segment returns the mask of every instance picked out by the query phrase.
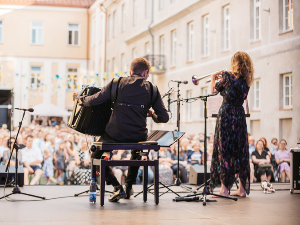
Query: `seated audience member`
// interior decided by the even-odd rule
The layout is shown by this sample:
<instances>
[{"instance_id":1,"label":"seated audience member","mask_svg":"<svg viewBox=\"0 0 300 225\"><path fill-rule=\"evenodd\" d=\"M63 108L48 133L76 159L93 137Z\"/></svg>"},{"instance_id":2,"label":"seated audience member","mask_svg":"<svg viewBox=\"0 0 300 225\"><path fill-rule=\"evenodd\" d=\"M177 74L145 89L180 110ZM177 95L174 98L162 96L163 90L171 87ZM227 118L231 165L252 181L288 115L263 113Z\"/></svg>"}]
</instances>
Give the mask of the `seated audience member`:
<instances>
[{"instance_id":1,"label":"seated audience member","mask_svg":"<svg viewBox=\"0 0 300 225\"><path fill-rule=\"evenodd\" d=\"M192 145L192 147L194 150L193 154L191 156L191 164L194 165L198 165L196 164L200 165L202 162L202 157L203 153L200 149L200 142L194 142Z\"/></svg>"},{"instance_id":2,"label":"seated audience member","mask_svg":"<svg viewBox=\"0 0 300 225\"><path fill-rule=\"evenodd\" d=\"M266 180L271 181L271 180L273 173L270 167L267 165L265 164L270 164L270 158L267 152L263 150L265 149L264 144L265 143L261 140L258 140L256 143L256 149L252 154L252 161L254 165L254 174L256 178L260 181Z\"/></svg>"},{"instance_id":3,"label":"seated audience member","mask_svg":"<svg viewBox=\"0 0 300 225\"><path fill-rule=\"evenodd\" d=\"M280 142L280 149L276 152L275 156L276 162L278 165L279 172L281 175L281 182L285 182L286 178L286 176L290 179L290 164L289 166L290 160L290 151L286 149L287 142L285 141L287 140L282 139Z\"/></svg>"},{"instance_id":4,"label":"seated audience member","mask_svg":"<svg viewBox=\"0 0 300 225\"><path fill-rule=\"evenodd\" d=\"M50 177L53 177L53 171L54 173L53 166L53 156L49 149L45 148L47 149L44 149L44 160L43 171L44 169L43 177L46 177L46 185L49 185L50 183Z\"/></svg>"},{"instance_id":5,"label":"seated audience member","mask_svg":"<svg viewBox=\"0 0 300 225\"><path fill-rule=\"evenodd\" d=\"M158 159L158 154L159 156L159 170L170 169L172 165L172 163L171 154L166 147L161 147L158 152L153 151L152 154L153 161L154 160Z\"/></svg>"},{"instance_id":6,"label":"seated audience member","mask_svg":"<svg viewBox=\"0 0 300 225\"><path fill-rule=\"evenodd\" d=\"M32 135L28 135L26 139L26 146L22 151L22 160L24 167L24 185L28 185L29 181L28 180L28 175L30 174L34 174L34 178L31 180L30 185L35 185L39 180L43 173L43 172L41 168L41 162L43 161L43 157L41 153L41 151L37 146L33 147L32 142L33 144L33 137Z\"/></svg>"},{"instance_id":7,"label":"seated audience member","mask_svg":"<svg viewBox=\"0 0 300 225\"><path fill-rule=\"evenodd\" d=\"M252 136L250 136L249 139L249 157L251 161L251 158L252 152L256 151L255 150L255 138Z\"/></svg>"},{"instance_id":8,"label":"seated audience member","mask_svg":"<svg viewBox=\"0 0 300 225\"><path fill-rule=\"evenodd\" d=\"M209 143L207 146L207 166L211 166L212 157L213 151L213 143ZM204 164L204 153L202 159L202 164Z\"/></svg>"},{"instance_id":9,"label":"seated audience member","mask_svg":"<svg viewBox=\"0 0 300 225\"><path fill-rule=\"evenodd\" d=\"M90 156L86 139L84 138L82 138L79 145L79 152L78 150L80 164L74 169L75 177L74 184L80 185L85 184L89 184L90 182L91 177L91 173Z\"/></svg>"},{"instance_id":10,"label":"seated audience member","mask_svg":"<svg viewBox=\"0 0 300 225\"><path fill-rule=\"evenodd\" d=\"M184 154L185 154L187 158L187 162L190 162L191 160L191 156L193 153L193 149L191 149L190 145L189 147L190 142L188 138L183 138L180 145L181 145L182 150Z\"/></svg>"},{"instance_id":11,"label":"seated audience member","mask_svg":"<svg viewBox=\"0 0 300 225\"><path fill-rule=\"evenodd\" d=\"M7 143L9 139L9 137L5 136L0 136L0 162L3 157L3 155L4 151L10 150L9 149L7 145Z\"/></svg>"},{"instance_id":12,"label":"seated audience member","mask_svg":"<svg viewBox=\"0 0 300 225\"><path fill-rule=\"evenodd\" d=\"M66 154L65 147L66 143L65 142L61 142L59 146L58 151L54 152L54 160L56 172L55 173L55 177L58 184L63 184L63 173L65 169L65 161L67 157L67 152Z\"/></svg>"},{"instance_id":13,"label":"seated audience member","mask_svg":"<svg viewBox=\"0 0 300 225\"><path fill-rule=\"evenodd\" d=\"M9 140L8 141L7 146L10 146L9 150L4 151L3 154L3 165L7 165L11 152L13 148L13 145L15 141L15 138L13 137ZM16 152L14 149L14 151L11 158L10 162L10 166L15 166L16 160ZM21 152L22 151L18 150L18 163L20 166L21 162Z\"/></svg>"},{"instance_id":14,"label":"seated audience member","mask_svg":"<svg viewBox=\"0 0 300 225\"><path fill-rule=\"evenodd\" d=\"M179 151L179 177L182 183L187 183L188 181L187 176L187 172L185 168L187 165L187 157L184 153L182 148L180 146ZM171 169L173 170L173 174L175 175L177 174L178 162L178 145L176 142L172 147L173 150L171 155L172 163Z\"/></svg>"},{"instance_id":15,"label":"seated audience member","mask_svg":"<svg viewBox=\"0 0 300 225\"><path fill-rule=\"evenodd\" d=\"M264 144L264 151L266 151L270 158L270 160L272 155L268 147L267 146L267 142L266 138L262 137L259 139L262 140Z\"/></svg>"},{"instance_id":16,"label":"seated audience member","mask_svg":"<svg viewBox=\"0 0 300 225\"><path fill-rule=\"evenodd\" d=\"M275 155L275 154L279 149L278 139L276 138L272 138L271 142L273 145L271 149L271 154L274 155Z\"/></svg>"},{"instance_id":17,"label":"seated audience member","mask_svg":"<svg viewBox=\"0 0 300 225\"><path fill-rule=\"evenodd\" d=\"M112 168L112 170L115 176L119 182L120 184L122 179L123 174L125 176L127 176L128 168L128 166L116 166ZM130 160L131 155L129 150L117 150L113 152L114 154L112 158L112 160Z\"/></svg>"},{"instance_id":18,"label":"seated audience member","mask_svg":"<svg viewBox=\"0 0 300 225\"><path fill-rule=\"evenodd\" d=\"M76 149L71 141L66 141L65 146L66 151L68 156L67 176L67 184L69 185L71 184L72 174L74 178L74 171L77 163L78 166L79 162L80 164L79 159L77 147Z\"/></svg>"}]
</instances>

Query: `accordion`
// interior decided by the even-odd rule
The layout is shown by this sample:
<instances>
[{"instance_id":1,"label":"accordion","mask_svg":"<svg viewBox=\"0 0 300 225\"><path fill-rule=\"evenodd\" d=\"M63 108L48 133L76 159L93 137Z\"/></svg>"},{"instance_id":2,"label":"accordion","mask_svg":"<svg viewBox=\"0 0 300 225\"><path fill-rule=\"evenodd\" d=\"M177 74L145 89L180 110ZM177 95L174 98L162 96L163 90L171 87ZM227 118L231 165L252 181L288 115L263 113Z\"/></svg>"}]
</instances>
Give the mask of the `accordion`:
<instances>
[{"instance_id":1,"label":"accordion","mask_svg":"<svg viewBox=\"0 0 300 225\"><path fill-rule=\"evenodd\" d=\"M108 101L99 105L93 106L88 107L79 105L78 100L79 99L75 99L72 113L70 118L67 124L67 126L81 133L93 136L101 136L104 132L107 124L110 118L112 112L111 105L111 101ZM79 96L90 96L102 90L100 88L94 87L86 85L83 85L83 88L79 94Z\"/></svg>"}]
</instances>

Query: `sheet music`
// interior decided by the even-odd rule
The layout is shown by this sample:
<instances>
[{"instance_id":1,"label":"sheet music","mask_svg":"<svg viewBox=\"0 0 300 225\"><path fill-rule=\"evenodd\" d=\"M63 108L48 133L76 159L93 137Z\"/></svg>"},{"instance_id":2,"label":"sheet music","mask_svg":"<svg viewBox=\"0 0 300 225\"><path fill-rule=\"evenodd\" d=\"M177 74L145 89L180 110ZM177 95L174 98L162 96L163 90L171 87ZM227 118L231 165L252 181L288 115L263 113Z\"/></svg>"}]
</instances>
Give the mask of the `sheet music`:
<instances>
[{"instance_id":1,"label":"sheet music","mask_svg":"<svg viewBox=\"0 0 300 225\"><path fill-rule=\"evenodd\" d=\"M215 95L217 96L214 96L207 98L207 116L210 117L213 115L211 114L218 114L218 113L223 101L223 97L219 95Z\"/></svg>"},{"instance_id":2,"label":"sheet music","mask_svg":"<svg viewBox=\"0 0 300 225\"><path fill-rule=\"evenodd\" d=\"M208 117L212 117L212 114L218 114L218 113L223 101L223 97L221 95L218 95L214 96L207 98L207 115ZM248 104L247 103L247 99L246 99L243 104L243 107L245 111L245 114L249 114Z\"/></svg>"}]
</instances>

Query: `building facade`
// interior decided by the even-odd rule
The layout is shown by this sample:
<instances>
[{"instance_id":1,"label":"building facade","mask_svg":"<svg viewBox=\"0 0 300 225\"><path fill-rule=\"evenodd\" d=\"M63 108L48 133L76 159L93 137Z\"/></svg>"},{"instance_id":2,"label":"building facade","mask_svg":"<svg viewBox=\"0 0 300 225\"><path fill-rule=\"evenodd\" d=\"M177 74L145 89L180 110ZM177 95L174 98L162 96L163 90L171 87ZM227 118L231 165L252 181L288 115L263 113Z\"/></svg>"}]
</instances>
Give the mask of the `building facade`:
<instances>
[{"instance_id":1,"label":"building facade","mask_svg":"<svg viewBox=\"0 0 300 225\"><path fill-rule=\"evenodd\" d=\"M300 103L299 99L300 91L300 82L299 65L300 53L299 44L300 37L299 14L300 2L284 0L248 0L244 1L232 0L189 0L185 1L173 0L107 0L100 8L100 1L93 4L96 9L99 5L103 18L107 18L106 29L106 42L101 42L107 54L95 58L95 61L101 62L101 66L109 77L129 71L130 62L136 57L146 57L152 65L150 78L163 95L172 87L176 90L171 95L172 101L177 98L177 84L169 80L188 80L188 84L180 84L180 90L181 98L190 98L210 93L210 85L201 80L198 86L192 84L192 75L200 76L229 67L231 58L236 51L245 51L250 55L254 63L255 79L248 96L251 118L247 118L248 132L257 139L263 136L269 140L274 137L286 139L289 147L295 146L300 136ZM181 123L180 130L190 133L196 134L204 132L204 110L203 101L199 100L190 103L182 102L180 111ZM170 104L171 116L170 122L166 124L152 124L152 129L176 130L177 114L177 107L175 103ZM215 118L208 118L208 133L214 133ZM94 9L90 16L97 18L97 13ZM167 97L164 103L167 107Z\"/></svg>"},{"instance_id":2,"label":"building facade","mask_svg":"<svg viewBox=\"0 0 300 225\"><path fill-rule=\"evenodd\" d=\"M185 0L97 0L86 8L55 7L56 11L47 6L47 10L33 10L31 5L18 9L13 9L6 6L0 16L0 63L4 77L1 84L14 77L15 105L20 103L24 107L36 104L40 101L51 101L63 108L72 109L70 98L72 87L81 86L79 81L102 86L108 83L111 78L128 75L131 61L137 57L146 57L152 65L150 80L159 87L161 94L166 93L172 86L174 91L170 96L173 101L177 98L177 83L170 80L187 80L189 84L179 84L181 97L185 99L210 93L210 85L201 80L196 87L192 82L192 75L200 76L229 67L231 58L236 51L245 51L250 55L254 63L255 79L248 96L251 117L247 118L248 132L257 139L263 136L269 140L274 137L286 139L289 147L295 146L300 136L300 100L300 82L299 67L300 51L299 44L300 37L299 14L300 2L288 0ZM192 102L181 102L180 113L180 131L196 134L204 132L204 110L203 101L199 100ZM168 106L171 112L170 122L166 124L156 124L149 122L150 129L176 130L177 114L176 101ZM35 98L31 97L32 87L39 87L38 79L29 79L23 75L38 74L38 67L47 81ZM208 133L214 133L215 118L208 118ZM18 21L21 25L16 26L17 21L13 22L20 14L14 17L14 13L24 13L24 19ZM43 31L42 44L32 44L34 32L37 43L41 38L39 30ZM48 80L52 80L51 87L57 94L50 91ZM77 84L71 85L72 78L77 78ZM164 100L168 107L167 96Z\"/></svg>"}]
</instances>

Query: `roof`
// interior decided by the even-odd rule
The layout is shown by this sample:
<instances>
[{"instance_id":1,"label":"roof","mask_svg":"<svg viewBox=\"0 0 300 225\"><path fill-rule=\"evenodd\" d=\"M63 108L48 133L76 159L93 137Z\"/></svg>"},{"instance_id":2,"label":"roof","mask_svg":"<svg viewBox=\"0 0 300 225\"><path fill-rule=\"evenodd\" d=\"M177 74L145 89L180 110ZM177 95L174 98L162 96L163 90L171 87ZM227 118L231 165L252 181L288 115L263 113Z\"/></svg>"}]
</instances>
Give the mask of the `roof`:
<instances>
[{"instance_id":1,"label":"roof","mask_svg":"<svg viewBox=\"0 0 300 225\"><path fill-rule=\"evenodd\" d=\"M44 6L52 6L65 7L84 8L88 8L96 1L94 0L0 0L0 4L15 5L25 5Z\"/></svg>"}]
</instances>

